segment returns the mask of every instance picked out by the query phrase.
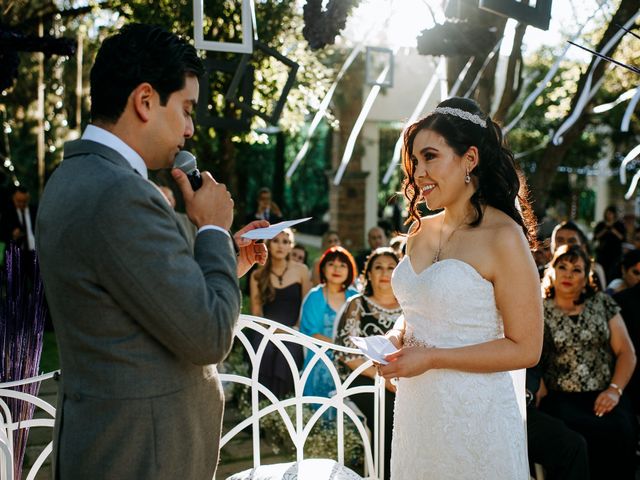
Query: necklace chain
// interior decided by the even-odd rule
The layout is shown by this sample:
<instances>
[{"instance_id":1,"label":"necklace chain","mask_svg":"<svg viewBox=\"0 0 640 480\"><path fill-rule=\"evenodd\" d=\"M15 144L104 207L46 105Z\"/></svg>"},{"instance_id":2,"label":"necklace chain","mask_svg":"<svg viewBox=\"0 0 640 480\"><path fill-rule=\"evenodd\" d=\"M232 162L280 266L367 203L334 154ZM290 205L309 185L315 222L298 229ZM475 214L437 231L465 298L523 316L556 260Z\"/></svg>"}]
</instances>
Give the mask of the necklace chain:
<instances>
[{"instance_id":1,"label":"necklace chain","mask_svg":"<svg viewBox=\"0 0 640 480\"><path fill-rule=\"evenodd\" d=\"M279 285L282 286L283 284L283 278L286 273L288 269L288 263L287 263L281 275L276 274L272 269L270 273L274 275L278 280L279 281Z\"/></svg>"},{"instance_id":2,"label":"necklace chain","mask_svg":"<svg viewBox=\"0 0 640 480\"><path fill-rule=\"evenodd\" d=\"M438 247L436 252L433 258L432 263L436 263L440 261L440 257L442 250L443 245L442 242L443 232L446 213L444 213L441 225L441 229L439 234L439 238ZM463 221L456 226L448 237L445 245L449 242L458 229L464 224L464 218Z\"/></svg>"}]
</instances>

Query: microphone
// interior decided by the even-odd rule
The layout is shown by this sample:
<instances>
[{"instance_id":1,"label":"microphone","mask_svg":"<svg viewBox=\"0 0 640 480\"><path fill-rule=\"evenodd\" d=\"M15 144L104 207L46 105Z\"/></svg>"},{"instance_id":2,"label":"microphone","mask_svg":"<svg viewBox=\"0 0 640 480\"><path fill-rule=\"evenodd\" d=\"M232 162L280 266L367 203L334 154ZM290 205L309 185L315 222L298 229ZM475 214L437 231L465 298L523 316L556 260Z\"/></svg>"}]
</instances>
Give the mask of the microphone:
<instances>
[{"instance_id":1,"label":"microphone","mask_svg":"<svg viewBox=\"0 0 640 480\"><path fill-rule=\"evenodd\" d=\"M199 170L198 170L195 156L186 150L181 150L175 157L173 168L178 168L186 174L193 191L199 190L203 183L202 178ZM233 245L236 256L240 254L239 248L231 232L229 232L229 236Z\"/></svg>"},{"instance_id":2,"label":"microphone","mask_svg":"<svg viewBox=\"0 0 640 480\"><path fill-rule=\"evenodd\" d=\"M173 168L178 168L186 174L191 186L194 191L198 190L202 185L202 178L197 166L197 164L195 156L186 150L181 150L175 157Z\"/></svg>"}]
</instances>

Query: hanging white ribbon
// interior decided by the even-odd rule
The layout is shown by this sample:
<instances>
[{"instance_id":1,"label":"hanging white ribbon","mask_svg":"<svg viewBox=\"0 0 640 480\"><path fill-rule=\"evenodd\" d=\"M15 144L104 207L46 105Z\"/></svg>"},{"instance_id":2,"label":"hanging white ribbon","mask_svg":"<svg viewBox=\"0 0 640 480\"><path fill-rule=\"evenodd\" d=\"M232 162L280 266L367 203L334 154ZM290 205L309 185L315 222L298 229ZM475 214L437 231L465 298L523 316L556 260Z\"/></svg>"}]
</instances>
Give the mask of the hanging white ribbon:
<instances>
[{"instance_id":1,"label":"hanging white ribbon","mask_svg":"<svg viewBox=\"0 0 640 480\"><path fill-rule=\"evenodd\" d=\"M635 110L637 104L640 99L640 88L636 88L635 94L629 103L623 117L621 124L621 132L628 132L629 130L630 122L632 115Z\"/></svg>"},{"instance_id":2,"label":"hanging white ribbon","mask_svg":"<svg viewBox=\"0 0 640 480\"><path fill-rule=\"evenodd\" d=\"M502 131L505 135L522 119L528 109L547 86L557 72L562 61L565 57L567 52L571 45L567 44L555 62L544 77L538 84L534 90L524 101L520 111ZM579 37L586 26L595 16L599 9L592 14L571 39L573 42Z\"/></svg>"},{"instance_id":3,"label":"hanging white ribbon","mask_svg":"<svg viewBox=\"0 0 640 480\"><path fill-rule=\"evenodd\" d=\"M381 85L376 85L372 87L360 113L353 127L349 137L338 169L334 179L334 185L339 185L349 162L352 156L356 141L367 117L381 89ZM385 79L392 65L388 64L382 71L376 79L377 83L382 83ZM393 51L392 62L398 50L396 47Z\"/></svg>"},{"instance_id":4,"label":"hanging white ribbon","mask_svg":"<svg viewBox=\"0 0 640 480\"><path fill-rule=\"evenodd\" d=\"M640 143L630 151L624 158L620 166L619 171L620 182L624 185L626 182L626 169L627 165L639 155L640 155Z\"/></svg>"},{"instance_id":5,"label":"hanging white ribbon","mask_svg":"<svg viewBox=\"0 0 640 480\"><path fill-rule=\"evenodd\" d=\"M556 146L562 144L563 140L562 135L574 125L580 117L590 99L591 95L593 76L596 68L601 61L601 57L596 57L590 67L584 87L577 102L568 118L562 124L555 133L552 139L552 143ZM598 53L606 56L609 52L619 41L626 32L624 29L619 29L606 43ZM628 29L633 24L640 13L640 9L624 23L624 28Z\"/></svg>"},{"instance_id":6,"label":"hanging white ribbon","mask_svg":"<svg viewBox=\"0 0 640 480\"><path fill-rule=\"evenodd\" d=\"M444 95L441 99L444 99L456 96L459 89L466 76L467 73L474 61L474 57L470 57L458 76L451 89L451 91ZM446 85L446 79L445 82Z\"/></svg>"},{"instance_id":7,"label":"hanging white ribbon","mask_svg":"<svg viewBox=\"0 0 640 480\"><path fill-rule=\"evenodd\" d=\"M307 153L310 145L311 139L322 119L325 115L334 94L337 86L340 81L357 56L363 49L369 34L351 52L342 66L333 83L330 87L322 101L311 123L307 132L305 141L302 147L294 159L286 174L286 178L291 178L302 160Z\"/></svg>"},{"instance_id":8,"label":"hanging white ribbon","mask_svg":"<svg viewBox=\"0 0 640 480\"><path fill-rule=\"evenodd\" d=\"M625 195L625 200L630 200L634 193L640 180L640 170L638 170L632 179L631 185Z\"/></svg>"},{"instance_id":9,"label":"hanging white ribbon","mask_svg":"<svg viewBox=\"0 0 640 480\"><path fill-rule=\"evenodd\" d=\"M484 72L488 65L500 48L503 38L500 38L496 43L494 47L484 61L475 78L471 85L467 91L464 95L465 98L468 98L477 86Z\"/></svg>"},{"instance_id":10,"label":"hanging white ribbon","mask_svg":"<svg viewBox=\"0 0 640 480\"><path fill-rule=\"evenodd\" d=\"M621 103L632 98L637 93L638 89L637 88L633 88L626 91L617 97L614 101L599 105L593 108L593 113L599 114L609 111Z\"/></svg>"},{"instance_id":11,"label":"hanging white ribbon","mask_svg":"<svg viewBox=\"0 0 640 480\"><path fill-rule=\"evenodd\" d=\"M435 66L432 61L434 73L429 81L420 98L413 112L405 124L403 130L395 144L391 162L383 178L383 184L388 184L400 160L400 155L404 133L404 129L416 121L424 109L426 103L431 96L439 79L436 72L440 67L440 65L445 63L445 61L442 57Z\"/></svg>"}]
</instances>

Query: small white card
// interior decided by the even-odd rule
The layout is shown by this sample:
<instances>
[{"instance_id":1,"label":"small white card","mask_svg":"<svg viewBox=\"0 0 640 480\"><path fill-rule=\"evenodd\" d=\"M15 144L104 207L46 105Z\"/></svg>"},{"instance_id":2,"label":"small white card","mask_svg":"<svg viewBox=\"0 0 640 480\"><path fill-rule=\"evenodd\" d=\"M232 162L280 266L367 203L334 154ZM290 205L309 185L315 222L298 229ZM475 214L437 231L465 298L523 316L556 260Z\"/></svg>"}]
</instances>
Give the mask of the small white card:
<instances>
[{"instance_id":1,"label":"small white card","mask_svg":"<svg viewBox=\"0 0 640 480\"><path fill-rule=\"evenodd\" d=\"M307 217L307 218L285 221L280 222L276 224L271 225L268 227L251 230L243 234L242 237L252 240L265 240L272 239L285 229L297 224L310 220L313 217Z\"/></svg>"},{"instance_id":2,"label":"small white card","mask_svg":"<svg viewBox=\"0 0 640 480\"><path fill-rule=\"evenodd\" d=\"M395 352L397 349L389 339L381 335L374 335L376 336L362 337L355 337L353 336L349 337L356 347L368 358L383 365L389 364L384 358L385 355Z\"/></svg>"}]
</instances>

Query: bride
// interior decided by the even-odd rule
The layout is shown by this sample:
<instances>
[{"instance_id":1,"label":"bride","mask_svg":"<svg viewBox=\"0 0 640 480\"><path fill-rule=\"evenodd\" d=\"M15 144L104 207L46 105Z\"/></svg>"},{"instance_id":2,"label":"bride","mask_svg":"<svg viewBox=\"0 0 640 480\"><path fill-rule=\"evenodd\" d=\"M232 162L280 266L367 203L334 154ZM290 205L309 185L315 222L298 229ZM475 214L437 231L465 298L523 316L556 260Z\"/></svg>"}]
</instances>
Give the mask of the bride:
<instances>
[{"instance_id":1,"label":"bride","mask_svg":"<svg viewBox=\"0 0 640 480\"><path fill-rule=\"evenodd\" d=\"M504 145L501 130L471 99L453 98L441 102L431 114L409 126L404 135L403 159L405 172L404 192L409 201L409 216L414 220L407 243L407 254L393 273L392 286L404 312L404 322L387 334L399 350L385 357L390 363L379 368L384 378L398 378L391 458L391 479L451 479L524 480L529 478L525 433L524 402L524 382L517 384L518 370L537 364L542 346L543 319L538 273L528 244L535 238L535 223L525 196L517 193L524 190L511 153ZM430 210L443 210L436 215L420 218L418 205L423 199Z\"/></svg>"}]
</instances>

